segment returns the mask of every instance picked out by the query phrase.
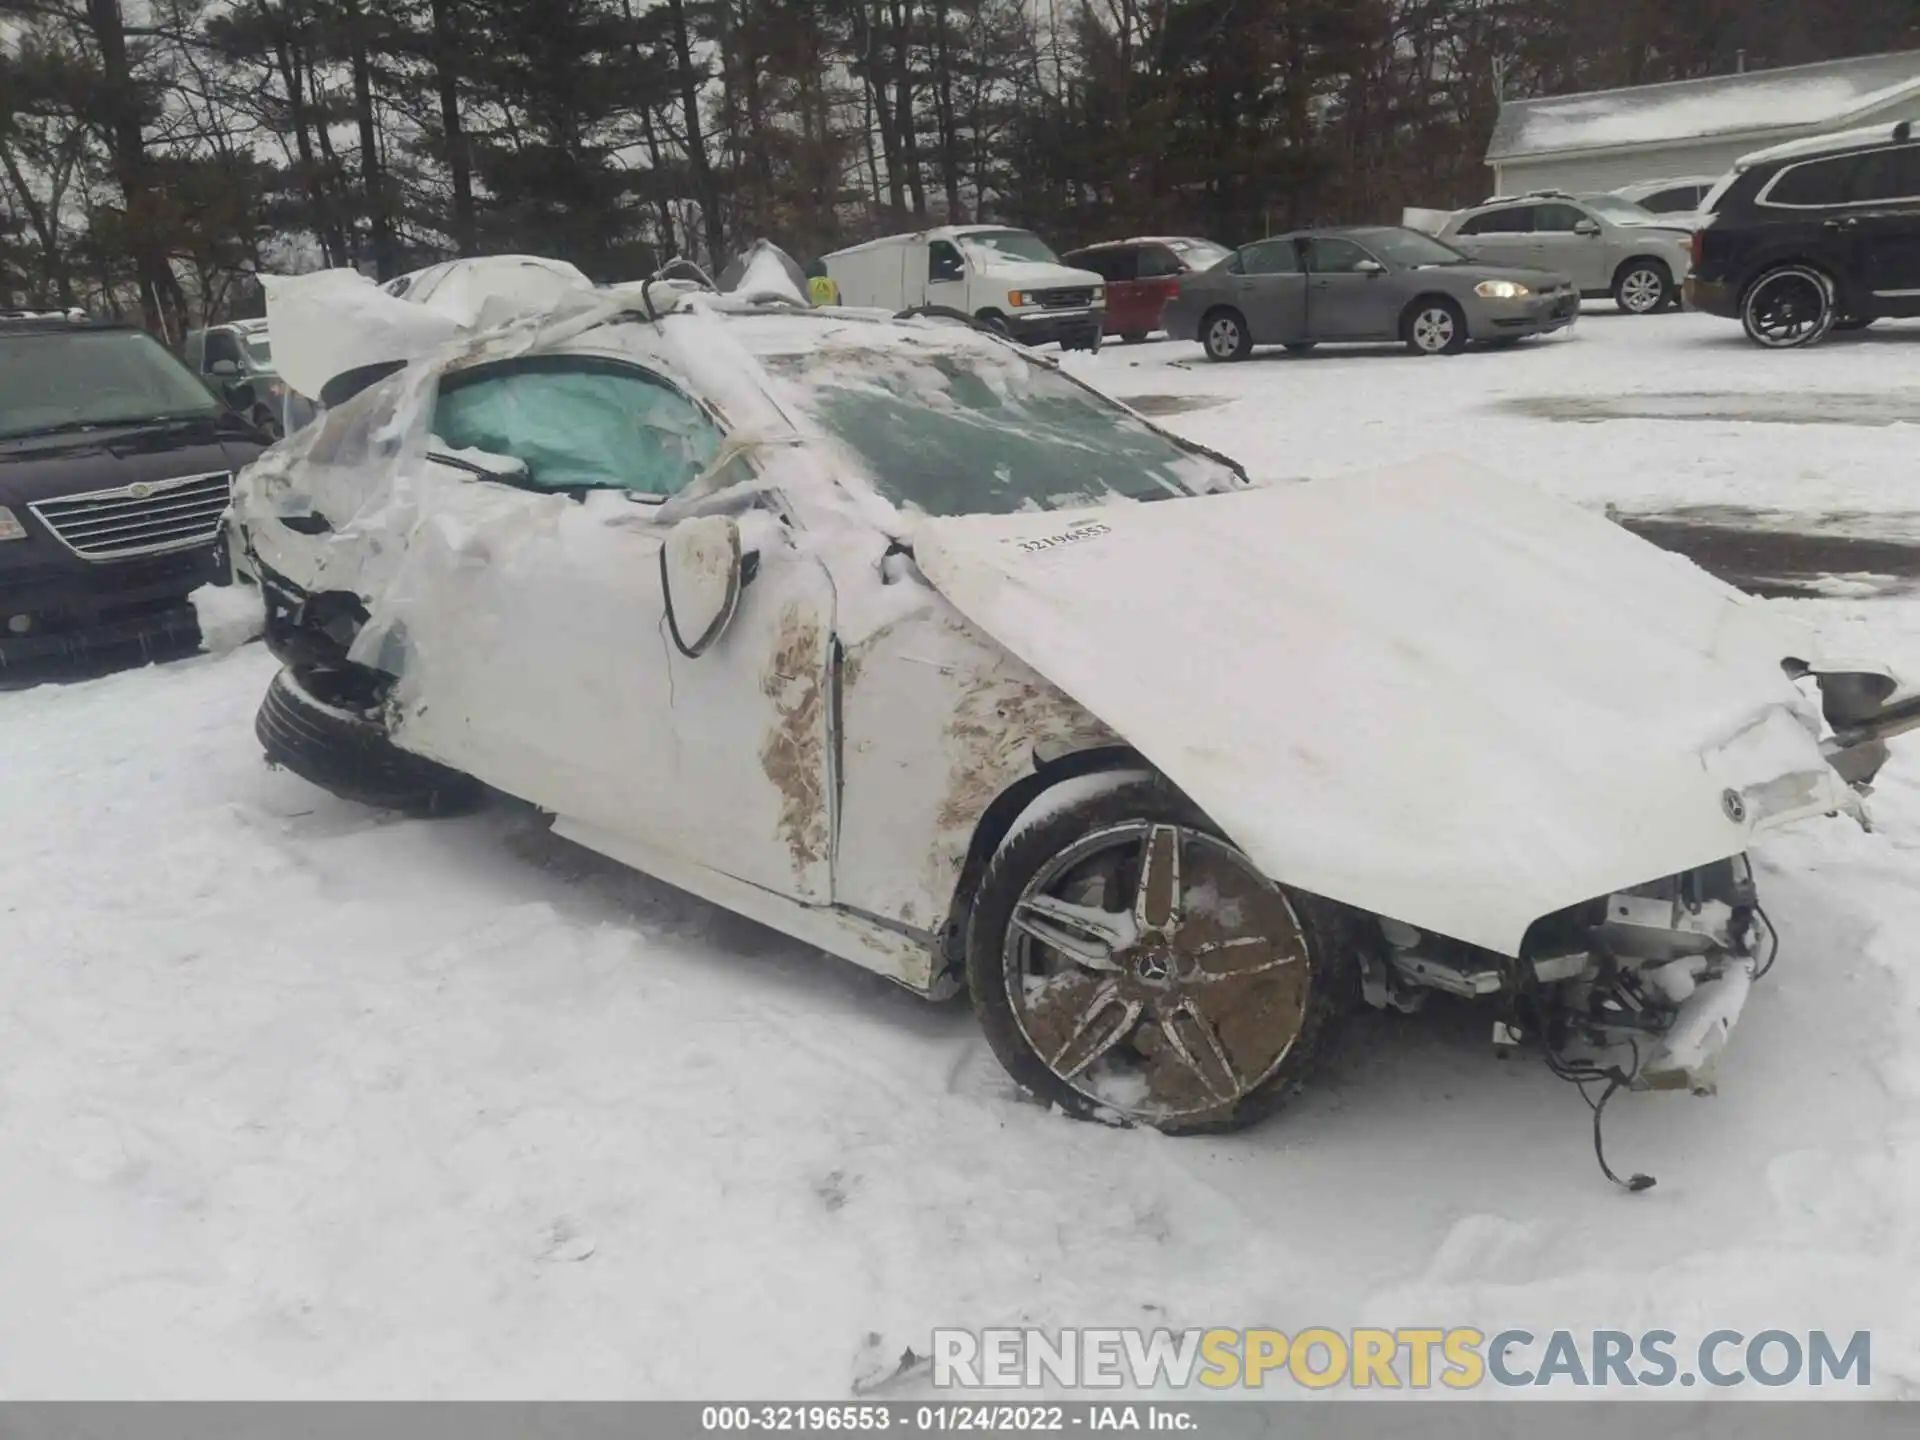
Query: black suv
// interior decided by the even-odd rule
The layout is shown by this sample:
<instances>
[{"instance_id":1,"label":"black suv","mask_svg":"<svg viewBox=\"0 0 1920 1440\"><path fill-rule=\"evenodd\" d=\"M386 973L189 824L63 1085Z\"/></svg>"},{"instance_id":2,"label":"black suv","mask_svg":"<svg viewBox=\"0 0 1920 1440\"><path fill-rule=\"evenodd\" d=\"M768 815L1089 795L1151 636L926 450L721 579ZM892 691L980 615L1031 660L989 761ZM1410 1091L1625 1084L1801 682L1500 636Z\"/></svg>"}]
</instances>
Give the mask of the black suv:
<instances>
[{"instance_id":1,"label":"black suv","mask_svg":"<svg viewBox=\"0 0 1920 1440\"><path fill-rule=\"evenodd\" d=\"M1745 158L1705 203L1712 217L1694 236L1692 272L1684 290L1687 307L1739 320L1754 343L1776 349L1810 345L1835 329L1860 329L1880 318L1920 316L1920 146L1910 121L1781 145Z\"/></svg>"},{"instance_id":2,"label":"black suv","mask_svg":"<svg viewBox=\"0 0 1920 1440\"><path fill-rule=\"evenodd\" d=\"M0 312L0 673L31 660L136 644L146 653L171 641L185 646L198 640L197 621L186 596L201 585L230 578L217 543L235 472L260 453L262 437L145 331L62 313L31 315Z\"/></svg>"}]
</instances>

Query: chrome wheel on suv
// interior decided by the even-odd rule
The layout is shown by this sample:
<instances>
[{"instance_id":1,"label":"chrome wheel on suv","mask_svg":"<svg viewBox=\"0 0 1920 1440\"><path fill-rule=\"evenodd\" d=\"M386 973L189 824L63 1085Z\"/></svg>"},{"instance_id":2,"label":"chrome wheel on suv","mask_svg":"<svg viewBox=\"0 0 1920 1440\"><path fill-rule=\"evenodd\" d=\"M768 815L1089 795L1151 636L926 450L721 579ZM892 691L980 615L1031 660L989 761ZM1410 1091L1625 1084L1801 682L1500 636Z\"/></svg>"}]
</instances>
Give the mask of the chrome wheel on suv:
<instances>
[{"instance_id":1,"label":"chrome wheel on suv","mask_svg":"<svg viewBox=\"0 0 1920 1440\"><path fill-rule=\"evenodd\" d=\"M1807 266L1783 266L1763 274L1750 288L1741 307L1742 325L1750 339L1766 348L1795 348L1818 342L1832 327L1836 318L1833 288L1826 276Z\"/></svg>"}]
</instances>

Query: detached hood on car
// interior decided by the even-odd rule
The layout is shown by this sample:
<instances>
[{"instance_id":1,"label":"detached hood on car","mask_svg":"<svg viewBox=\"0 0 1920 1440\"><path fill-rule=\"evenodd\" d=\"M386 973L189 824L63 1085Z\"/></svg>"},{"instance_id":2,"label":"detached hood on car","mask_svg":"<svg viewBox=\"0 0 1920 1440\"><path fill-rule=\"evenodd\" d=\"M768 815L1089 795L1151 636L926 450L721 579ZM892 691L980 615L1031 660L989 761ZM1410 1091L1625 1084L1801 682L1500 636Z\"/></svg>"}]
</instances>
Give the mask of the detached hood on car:
<instances>
[{"instance_id":1,"label":"detached hood on car","mask_svg":"<svg viewBox=\"0 0 1920 1440\"><path fill-rule=\"evenodd\" d=\"M1820 755L1811 708L1780 668L1783 657L1814 658L1809 633L1603 518L1451 461L1374 475L1079 512L931 519L915 530L915 556L928 579L970 620L1125 737L1278 881L1512 956L1532 920L1570 905L1743 851L1756 828L1852 806L1852 795Z\"/></svg>"}]
</instances>

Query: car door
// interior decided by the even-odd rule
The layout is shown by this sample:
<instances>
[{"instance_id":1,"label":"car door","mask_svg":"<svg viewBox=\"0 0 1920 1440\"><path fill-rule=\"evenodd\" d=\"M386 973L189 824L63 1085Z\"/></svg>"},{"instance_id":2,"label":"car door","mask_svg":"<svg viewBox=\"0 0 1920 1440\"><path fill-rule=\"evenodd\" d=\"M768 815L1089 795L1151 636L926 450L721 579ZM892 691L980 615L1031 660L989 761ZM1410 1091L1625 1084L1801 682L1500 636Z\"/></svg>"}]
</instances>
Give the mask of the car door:
<instances>
[{"instance_id":1,"label":"car door","mask_svg":"<svg viewBox=\"0 0 1920 1440\"><path fill-rule=\"evenodd\" d=\"M1258 343L1293 343L1306 339L1306 279L1293 238L1283 237L1249 244L1239 251L1233 264L1232 292L1235 304L1247 318L1252 340Z\"/></svg>"},{"instance_id":2,"label":"car door","mask_svg":"<svg viewBox=\"0 0 1920 1440\"><path fill-rule=\"evenodd\" d=\"M1530 265L1532 206L1521 205L1486 211L1468 217L1453 234L1446 236L1447 241L1475 259L1491 265L1524 266Z\"/></svg>"},{"instance_id":3,"label":"car door","mask_svg":"<svg viewBox=\"0 0 1920 1440\"><path fill-rule=\"evenodd\" d=\"M969 314L965 260L959 247L951 241L940 239L929 242L927 249L928 276L926 290L928 304L947 307Z\"/></svg>"},{"instance_id":4,"label":"car door","mask_svg":"<svg viewBox=\"0 0 1920 1440\"><path fill-rule=\"evenodd\" d=\"M1105 281L1106 316L1104 329L1111 334L1140 334L1152 329L1157 319L1157 306L1146 297L1139 275L1139 249L1133 246L1115 246L1096 252L1099 263L1093 268Z\"/></svg>"},{"instance_id":5,"label":"car door","mask_svg":"<svg viewBox=\"0 0 1920 1440\"><path fill-rule=\"evenodd\" d=\"M1305 241L1308 273L1307 322L1308 337L1317 341L1359 341L1396 338L1401 303L1386 266L1359 242L1343 236L1317 236Z\"/></svg>"},{"instance_id":6,"label":"car door","mask_svg":"<svg viewBox=\"0 0 1920 1440\"><path fill-rule=\"evenodd\" d=\"M1854 273L1860 288L1870 293L1875 312L1894 315L1920 313L1920 144L1889 148L1864 157L1852 176L1852 204L1827 222L1851 242Z\"/></svg>"},{"instance_id":7,"label":"car door","mask_svg":"<svg viewBox=\"0 0 1920 1440\"><path fill-rule=\"evenodd\" d=\"M402 653L404 708L396 739L543 809L806 903L830 900L833 826L828 692L834 593L821 565L793 544L785 524L771 509L750 510L740 523L752 569L731 622L706 652L689 659L670 637L660 556L671 527L660 506L705 472L721 451L722 431L704 409L663 379L623 360L545 355L476 368L444 378L432 421L441 468L464 465L471 474L437 488L408 545ZM505 477L497 459L509 456L521 467Z\"/></svg>"},{"instance_id":8,"label":"car door","mask_svg":"<svg viewBox=\"0 0 1920 1440\"><path fill-rule=\"evenodd\" d=\"M1161 328L1165 306L1180 293L1179 281L1188 271L1185 262L1167 244L1149 243L1137 248L1136 282L1140 295L1139 323L1129 328L1137 332L1150 332Z\"/></svg>"},{"instance_id":9,"label":"car door","mask_svg":"<svg viewBox=\"0 0 1920 1440\"><path fill-rule=\"evenodd\" d=\"M1573 203L1556 201L1532 205L1528 259L1521 263L1570 276L1582 292L1603 291L1612 287L1612 268L1600 222L1585 209Z\"/></svg>"}]
</instances>

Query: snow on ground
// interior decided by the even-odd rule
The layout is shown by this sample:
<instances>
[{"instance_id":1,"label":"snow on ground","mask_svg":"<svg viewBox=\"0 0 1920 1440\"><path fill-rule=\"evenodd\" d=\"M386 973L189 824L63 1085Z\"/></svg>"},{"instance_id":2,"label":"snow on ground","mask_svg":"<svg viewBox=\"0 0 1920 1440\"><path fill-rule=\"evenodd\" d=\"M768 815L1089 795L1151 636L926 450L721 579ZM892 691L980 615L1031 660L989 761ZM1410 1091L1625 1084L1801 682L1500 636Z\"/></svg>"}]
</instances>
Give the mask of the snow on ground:
<instances>
[{"instance_id":1,"label":"snow on ground","mask_svg":"<svg viewBox=\"0 0 1920 1440\"><path fill-rule=\"evenodd\" d=\"M272 661L251 645L227 654L0 696L0 1276L0 1396L840 1396L885 1374L936 1325L1477 1325L1483 1328L1871 1329L1876 1390L1920 1395L1920 744L1907 743L1875 798L1876 834L1833 819L1773 840L1761 855L1764 892L1786 948L1733 1038L1717 1099L1623 1095L1609 1109L1610 1158L1660 1183L1632 1198L1600 1179L1580 1099L1535 1063L1490 1059L1483 1015L1443 1005L1422 1018L1360 1016L1323 1081L1277 1120L1241 1137L1178 1141L1069 1123L1016 1099L961 1005L931 1006L850 967L555 841L512 805L453 822L404 822L334 800L260 763L249 725ZM1893 407L1920 367L1915 331L1794 356L1758 355L1696 317L1593 318L1574 340L1455 360L1322 355L1204 369L1191 346L1109 350L1086 368L1121 394L1226 394L1234 403L1174 420L1274 474L1327 474L1447 444L1594 505L1747 501L1756 488L1782 509L1902 509L1914 461L1897 428L1693 421L1556 422L1493 406L1514 397L1699 391L1882 394ZM1826 598L1784 603L1920 676L1920 603Z\"/></svg>"},{"instance_id":2,"label":"snow on ground","mask_svg":"<svg viewBox=\"0 0 1920 1440\"><path fill-rule=\"evenodd\" d=\"M1920 498L1911 482L1920 423L1920 322L1887 322L1804 352L1770 353L1750 344L1735 323L1696 313L1626 317L1609 304L1590 304L1570 333L1526 341L1512 350L1419 358L1396 346L1324 347L1302 357L1265 349L1239 365L1210 364L1197 344L1162 340L1066 357L1072 371L1119 397L1147 396L1161 423L1198 441L1227 449L1261 477L1327 476L1444 453L1464 454L1582 504L1649 513L1679 506L1737 506L1794 518L1834 513L1874 516L1867 534L1920 537ZM1170 414L1177 404L1224 402Z\"/></svg>"}]
</instances>

